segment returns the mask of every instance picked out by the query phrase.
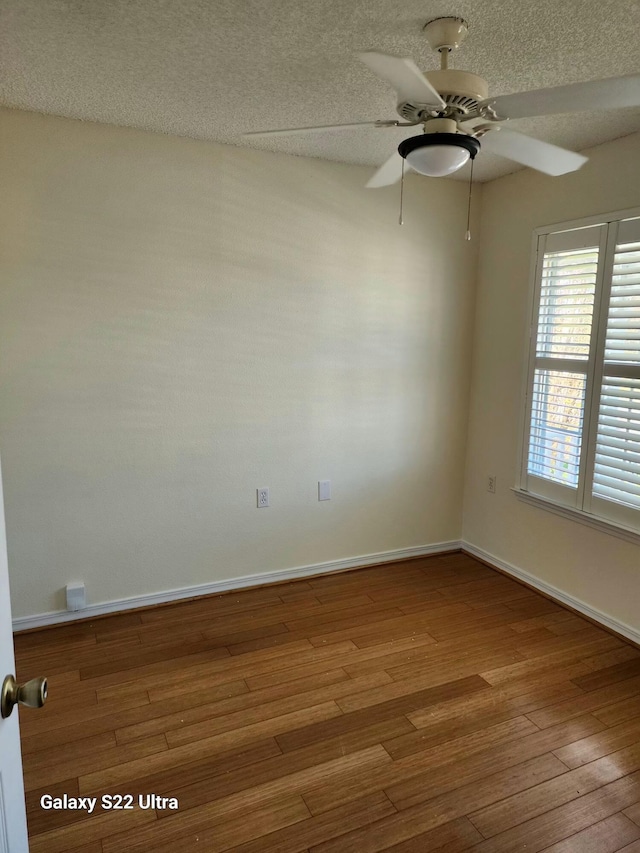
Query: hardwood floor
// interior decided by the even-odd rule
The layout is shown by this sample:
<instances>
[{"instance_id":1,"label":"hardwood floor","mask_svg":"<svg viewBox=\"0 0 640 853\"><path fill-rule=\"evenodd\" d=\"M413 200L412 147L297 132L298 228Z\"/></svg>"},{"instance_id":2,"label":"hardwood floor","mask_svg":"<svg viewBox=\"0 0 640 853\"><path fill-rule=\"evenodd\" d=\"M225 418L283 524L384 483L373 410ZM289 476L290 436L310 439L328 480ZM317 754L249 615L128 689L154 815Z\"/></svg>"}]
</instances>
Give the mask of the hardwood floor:
<instances>
[{"instance_id":1,"label":"hardwood floor","mask_svg":"<svg viewBox=\"0 0 640 853\"><path fill-rule=\"evenodd\" d=\"M459 852L640 853L640 650L628 644L460 552L191 601L16 636L17 675L22 680L44 673L50 677L50 700L40 712L20 709L31 853L117 853L121 851L267 853L455 853ZM42 795L98 798L94 812L43 810ZM178 800L178 809L140 808L137 795L154 794ZM102 795L132 794L134 809L102 809Z\"/></svg>"}]
</instances>

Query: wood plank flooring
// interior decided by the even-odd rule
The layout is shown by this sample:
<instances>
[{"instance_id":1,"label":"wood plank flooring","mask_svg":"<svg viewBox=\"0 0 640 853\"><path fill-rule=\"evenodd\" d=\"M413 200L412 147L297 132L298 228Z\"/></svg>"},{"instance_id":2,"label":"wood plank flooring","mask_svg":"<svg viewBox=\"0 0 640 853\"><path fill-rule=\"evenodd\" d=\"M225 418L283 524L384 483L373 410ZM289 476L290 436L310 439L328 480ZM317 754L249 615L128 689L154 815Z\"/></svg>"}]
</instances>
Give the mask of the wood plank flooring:
<instances>
[{"instance_id":1,"label":"wood plank flooring","mask_svg":"<svg viewBox=\"0 0 640 853\"><path fill-rule=\"evenodd\" d=\"M463 852L640 853L640 651L465 554L455 553L184 602L15 636L19 680L43 674L50 678L50 700L41 711L20 710L31 853L120 853L130 851L229 853L449 853ZM98 797L95 811L45 811L41 806L41 796ZM151 794L178 799L178 810L140 807L137 796ZM132 794L134 808L110 811L101 806L102 795Z\"/></svg>"}]
</instances>

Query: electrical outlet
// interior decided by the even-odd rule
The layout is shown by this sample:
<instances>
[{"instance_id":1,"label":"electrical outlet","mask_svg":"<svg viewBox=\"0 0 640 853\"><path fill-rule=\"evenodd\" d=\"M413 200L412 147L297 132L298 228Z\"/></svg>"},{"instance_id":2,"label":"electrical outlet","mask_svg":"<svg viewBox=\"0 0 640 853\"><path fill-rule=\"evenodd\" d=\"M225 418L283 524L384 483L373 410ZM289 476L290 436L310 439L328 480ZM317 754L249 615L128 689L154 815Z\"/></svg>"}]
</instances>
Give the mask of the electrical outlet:
<instances>
[{"instance_id":1,"label":"electrical outlet","mask_svg":"<svg viewBox=\"0 0 640 853\"><path fill-rule=\"evenodd\" d=\"M331 483L330 479L325 481L318 481L318 500L320 501L331 500Z\"/></svg>"},{"instance_id":2,"label":"electrical outlet","mask_svg":"<svg viewBox=\"0 0 640 853\"><path fill-rule=\"evenodd\" d=\"M269 507L269 487L257 488L257 507L260 508Z\"/></svg>"},{"instance_id":3,"label":"electrical outlet","mask_svg":"<svg viewBox=\"0 0 640 853\"><path fill-rule=\"evenodd\" d=\"M495 475L488 475L487 491L491 493L496 493L496 479L497 479Z\"/></svg>"},{"instance_id":4,"label":"electrical outlet","mask_svg":"<svg viewBox=\"0 0 640 853\"><path fill-rule=\"evenodd\" d=\"M66 585L66 593L67 611L77 611L86 607L86 593L85 584L81 581L76 583L70 583Z\"/></svg>"}]
</instances>

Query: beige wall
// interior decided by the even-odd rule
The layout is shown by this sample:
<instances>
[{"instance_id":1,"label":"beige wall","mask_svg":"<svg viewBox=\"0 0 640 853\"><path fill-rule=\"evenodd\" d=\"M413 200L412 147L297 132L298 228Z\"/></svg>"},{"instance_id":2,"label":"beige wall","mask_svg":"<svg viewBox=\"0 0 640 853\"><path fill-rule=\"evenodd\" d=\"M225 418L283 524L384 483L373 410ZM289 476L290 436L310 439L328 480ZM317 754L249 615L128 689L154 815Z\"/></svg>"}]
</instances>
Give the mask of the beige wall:
<instances>
[{"instance_id":1,"label":"beige wall","mask_svg":"<svg viewBox=\"0 0 640 853\"><path fill-rule=\"evenodd\" d=\"M532 230L539 226L640 206L640 135L632 135L590 150L590 160L579 172L559 178L551 178L526 170L485 185L483 198L476 323L463 528L463 539L621 622L640 628L640 546L520 502L510 490L515 485L523 376ZM497 491L494 496L486 491L488 474L497 474Z\"/></svg>"},{"instance_id":2,"label":"beige wall","mask_svg":"<svg viewBox=\"0 0 640 853\"><path fill-rule=\"evenodd\" d=\"M90 603L94 603L325 561L456 539L460 536L476 241L465 244L466 186L453 181L408 181L404 228L397 226L398 191L364 191L368 170L6 110L0 114L0 431L14 616L64 609L62 589L69 580L85 580ZM334 500L317 502L317 479L332 479ZM256 510L255 488L270 486L272 507Z\"/></svg>"}]
</instances>

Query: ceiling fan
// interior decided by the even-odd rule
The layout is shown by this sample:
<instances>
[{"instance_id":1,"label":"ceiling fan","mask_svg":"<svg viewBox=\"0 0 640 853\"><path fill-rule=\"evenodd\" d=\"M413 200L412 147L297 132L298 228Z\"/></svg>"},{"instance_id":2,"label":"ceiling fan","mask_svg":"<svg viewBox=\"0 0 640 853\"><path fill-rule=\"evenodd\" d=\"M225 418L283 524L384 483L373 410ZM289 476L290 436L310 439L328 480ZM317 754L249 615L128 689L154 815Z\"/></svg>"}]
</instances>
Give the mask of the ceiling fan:
<instances>
[{"instance_id":1,"label":"ceiling fan","mask_svg":"<svg viewBox=\"0 0 640 853\"><path fill-rule=\"evenodd\" d=\"M405 139L391 157L379 168L368 182L366 187L375 188L396 183L402 177L404 165L426 176L441 177L454 173L483 149L550 175L560 175L579 169L588 159L582 155L503 127L501 123L510 119L593 110L640 106L640 74L635 74L518 93L490 98L486 81L474 73L448 68L449 54L461 45L468 32L468 23L460 17L440 17L428 22L423 29L432 49L440 54L441 69L422 73L413 60L372 51L359 54L359 58L379 77L391 85L398 95L397 112L404 121L388 120L251 132L242 135L249 137L271 136L339 130L362 126L380 128L422 126L423 134Z\"/></svg>"}]
</instances>

